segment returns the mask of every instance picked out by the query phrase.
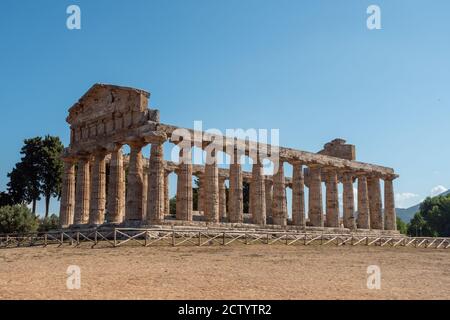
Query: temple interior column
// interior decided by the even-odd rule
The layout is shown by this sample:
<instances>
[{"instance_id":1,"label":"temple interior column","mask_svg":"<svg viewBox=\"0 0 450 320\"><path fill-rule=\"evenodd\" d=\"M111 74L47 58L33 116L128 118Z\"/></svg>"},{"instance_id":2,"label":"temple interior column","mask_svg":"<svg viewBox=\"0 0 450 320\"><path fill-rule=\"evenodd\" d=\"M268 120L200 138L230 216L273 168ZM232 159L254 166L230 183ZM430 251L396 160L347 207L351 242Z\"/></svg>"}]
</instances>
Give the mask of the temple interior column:
<instances>
[{"instance_id":1,"label":"temple interior column","mask_svg":"<svg viewBox=\"0 0 450 320\"><path fill-rule=\"evenodd\" d=\"M139 143L130 143L130 154L128 170L127 181L126 209L125 214L125 219L127 222L142 221L143 217L143 210L142 206L143 200L144 176L143 169L143 165L142 150L143 144Z\"/></svg>"},{"instance_id":2,"label":"temple interior column","mask_svg":"<svg viewBox=\"0 0 450 320\"><path fill-rule=\"evenodd\" d=\"M272 218L272 204L273 192L272 187L273 183L272 180L266 177L265 180L265 194L266 210L266 216Z\"/></svg>"},{"instance_id":3,"label":"temple interior column","mask_svg":"<svg viewBox=\"0 0 450 320\"><path fill-rule=\"evenodd\" d=\"M326 226L328 227L339 228L339 211L338 188L338 183L337 174L335 170L332 169L327 172L326 177Z\"/></svg>"},{"instance_id":4,"label":"temple interior column","mask_svg":"<svg viewBox=\"0 0 450 320\"><path fill-rule=\"evenodd\" d=\"M309 195L309 211L308 209L309 220L312 226L319 227L324 227L323 215L322 192L322 188L321 171L320 167L309 166L309 171L310 182Z\"/></svg>"},{"instance_id":5,"label":"temple interior column","mask_svg":"<svg viewBox=\"0 0 450 320\"><path fill-rule=\"evenodd\" d=\"M165 170L164 177L164 214L170 214L170 205L169 186L169 179L170 171Z\"/></svg>"},{"instance_id":6,"label":"temple interior column","mask_svg":"<svg viewBox=\"0 0 450 320\"><path fill-rule=\"evenodd\" d=\"M147 206L147 222L151 224L161 224L164 220L165 194L164 179L165 181L163 154L163 147L162 143L155 143L151 145L151 150L148 183Z\"/></svg>"},{"instance_id":7,"label":"temple interior column","mask_svg":"<svg viewBox=\"0 0 450 320\"><path fill-rule=\"evenodd\" d=\"M375 176L371 176L368 180L369 207L370 215L370 225L371 229L384 230L384 224L382 212L381 190L380 186L380 182L379 178Z\"/></svg>"},{"instance_id":8,"label":"temple interior column","mask_svg":"<svg viewBox=\"0 0 450 320\"><path fill-rule=\"evenodd\" d=\"M90 161L89 157L82 157L84 158L79 158L78 165L76 181L76 193L74 224L79 225L88 223L89 215L90 188Z\"/></svg>"},{"instance_id":9,"label":"temple interior column","mask_svg":"<svg viewBox=\"0 0 450 320\"><path fill-rule=\"evenodd\" d=\"M288 221L286 220L287 214L286 200L285 179L284 174L283 161L279 161L278 169L275 173L273 177L273 193L272 210L273 224L277 225L286 226Z\"/></svg>"},{"instance_id":10,"label":"temple interior column","mask_svg":"<svg viewBox=\"0 0 450 320\"><path fill-rule=\"evenodd\" d=\"M198 174L197 179L198 177L198 187L197 204L197 208L198 212L204 214L205 193L205 181L204 174Z\"/></svg>"},{"instance_id":11,"label":"temple interior column","mask_svg":"<svg viewBox=\"0 0 450 320\"><path fill-rule=\"evenodd\" d=\"M219 187L218 170L216 154L215 150L213 150L207 154L205 169L205 180L206 184L205 193L205 217L206 221L211 222L219 222Z\"/></svg>"},{"instance_id":12,"label":"temple interior column","mask_svg":"<svg viewBox=\"0 0 450 320\"><path fill-rule=\"evenodd\" d=\"M75 162L71 159L64 159L64 171L62 179L62 186L60 204L60 227L68 227L74 223L75 201Z\"/></svg>"},{"instance_id":13,"label":"temple interior column","mask_svg":"<svg viewBox=\"0 0 450 320\"><path fill-rule=\"evenodd\" d=\"M176 205L176 219L179 220L192 221L192 168L191 149L186 150L181 149L180 152L180 163L176 171L177 175L177 182Z\"/></svg>"},{"instance_id":14,"label":"temple interior column","mask_svg":"<svg viewBox=\"0 0 450 320\"><path fill-rule=\"evenodd\" d=\"M252 216L252 220L254 224L262 225L266 225L266 208L265 185L264 180L262 160L258 156L253 160L252 171L252 181L250 191L251 192L250 196L252 200L252 210L251 208Z\"/></svg>"},{"instance_id":15,"label":"temple interior column","mask_svg":"<svg viewBox=\"0 0 450 320\"><path fill-rule=\"evenodd\" d=\"M107 219L109 223L117 224L123 222L124 213L123 208L124 204L124 200L125 188L123 158L122 148L120 147L113 150L111 154L110 167L107 201L107 207L108 215Z\"/></svg>"},{"instance_id":16,"label":"temple interior column","mask_svg":"<svg viewBox=\"0 0 450 320\"><path fill-rule=\"evenodd\" d=\"M342 176L343 182L343 221L344 227L353 230L356 228L355 219L354 196L353 181L353 177L351 173L344 172Z\"/></svg>"},{"instance_id":17,"label":"temple interior column","mask_svg":"<svg viewBox=\"0 0 450 320\"><path fill-rule=\"evenodd\" d=\"M230 165L229 178L229 221L233 223L243 223L243 183L242 168L240 162L240 157L239 159L237 149L232 156L233 161Z\"/></svg>"},{"instance_id":18,"label":"temple interior column","mask_svg":"<svg viewBox=\"0 0 450 320\"><path fill-rule=\"evenodd\" d=\"M384 179L384 208L385 230L397 230L395 203L393 184L393 178L389 177Z\"/></svg>"},{"instance_id":19,"label":"temple interior column","mask_svg":"<svg viewBox=\"0 0 450 320\"><path fill-rule=\"evenodd\" d=\"M225 219L227 216L227 206L226 191L226 187L225 183L226 177L221 177L220 175L219 180L219 210L220 218Z\"/></svg>"},{"instance_id":20,"label":"temple interior column","mask_svg":"<svg viewBox=\"0 0 450 320\"><path fill-rule=\"evenodd\" d=\"M357 227L361 229L369 229L370 227L369 201L368 195L368 191L367 178L363 174L358 177L358 208Z\"/></svg>"},{"instance_id":21,"label":"temple interior column","mask_svg":"<svg viewBox=\"0 0 450 320\"><path fill-rule=\"evenodd\" d=\"M90 204L89 224L94 225L99 225L103 224L105 219L106 201L106 162L105 158L106 154L103 152L96 152L94 155L94 160L92 164L92 180Z\"/></svg>"},{"instance_id":22,"label":"temple interior column","mask_svg":"<svg viewBox=\"0 0 450 320\"><path fill-rule=\"evenodd\" d=\"M292 191L292 221L294 225L299 226L305 226L305 210L304 187L304 182L303 167L301 163L295 162L293 165Z\"/></svg>"}]
</instances>

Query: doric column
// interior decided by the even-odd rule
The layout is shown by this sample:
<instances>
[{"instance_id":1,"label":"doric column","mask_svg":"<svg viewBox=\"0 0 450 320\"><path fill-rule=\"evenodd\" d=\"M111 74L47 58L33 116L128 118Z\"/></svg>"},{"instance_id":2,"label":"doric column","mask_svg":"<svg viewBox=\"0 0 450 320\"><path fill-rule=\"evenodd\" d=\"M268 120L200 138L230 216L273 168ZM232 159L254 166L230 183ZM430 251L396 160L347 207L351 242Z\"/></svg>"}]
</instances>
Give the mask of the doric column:
<instances>
[{"instance_id":1,"label":"doric column","mask_svg":"<svg viewBox=\"0 0 450 320\"><path fill-rule=\"evenodd\" d=\"M127 188L126 203L125 218L126 222L137 221L142 221L143 217L143 207L142 209L144 181L143 167L142 150L143 144L141 143L130 143L130 153L128 170L127 181Z\"/></svg>"},{"instance_id":2,"label":"doric column","mask_svg":"<svg viewBox=\"0 0 450 320\"><path fill-rule=\"evenodd\" d=\"M207 154L206 158L205 173L205 181L206 185L205 192L205 215L206 221L213 222L219 222L219 190L218 167L217 165L215 152L214 150Z\"/></svg>"},{"instance_id":3,"label":"doric column","mask_svg":"<svg viewBox=\"0 0 450 320\"><path fill-rule=\"evenodd\" d=\"M324 227L323 214L322 194L322 190L321 169L318 167L309 167L310 184L309 189L309 209L308 213L310 222L312 226L319 227Z\"/></svg>"},{"instance_id":4,"label":"doric column","mask_svg":"<svg viewBox=\"0 0 450 320\"><path fill-rule=\"evenodd\" d=\"M170 173L169 171L165 171L164 178L164 213L168 215L169 213L170 215L170 206L169 187L169 177Z\"/></svg>"},{"instance_id":5,"label":"doric column","mask_svg":"<svg viewBox=\"0 0 450 320\"><path fill-rule=\"evenodd\" d=\"M381 190L380 185L380 181L378 177L373 176L368 179L369 208L370 214L370 225L371 229L384 230L384 224L382 212Z\"/></svg>"},{"instance_id":6,"label":"doric column","mask_svg":"<svg viewBox=\"0 0 450 320\"><path fill-rule=\"evenodd\" d=\"M394 197L393 180L392 176L384 179L384 208L385 230L397 230L396 219L395 201Z\"/></svg>"},{"instance_id":7,"label":"doric column","mask_svg":"<svg viewBox=\"0 0 450 320\"><path fill-rule=\"evenodd\" d=\"M89 215L90 186L90 163L88 157L79 158L78 165L76 183L76 194L75 209L74 224L79 225L88 223Z\"/></svg>"},{"instance_id":8,"label":"doric column","mask_svg":"<svg viewBox=\"0 0 450 320\"><path fill-rule=\"evenodd\" d=\"M60 227L66 227L71 225L74 223L75 201L75 162L71 159L64 159L64 170L62 180L61 192L60 207Z\"/></svg>"},{"instance_id":9,"label":"doric column","mask_svg":"<svg viewBox=\"0 0 450 320\"><path fill-rule=\"evenodd\" d=\"M339 210L338 189L338 183L337 174L335 170L329 170L326 176L326 226L335 228L339 227Z\"/></svg>"},{"instance_id":10,"label":"doric column","mask_svg":"<svg viewBox=\"0 0 450 320\"><path fill-rule=\"evenodd\" d=\"M252 172L252 181L250 189L252 202L252 210L251 208L252 216L252 220L254 224L262 225L266 225L266 211L265 184L264 180L262 160L258 158L253 159Z\"/></svg>"},{"instance_id":11,"label":"doric column","mask_svg":"<svg viewBox=\"0 0 450 320\"><path fill-rule=\"evenodd\" d=\"M226 193L226 189L225 182L226 178L224 177L219 177L219 212L220 218L221 218L225 219L227 216L227 208Z\"/></svg>"},{"instance_id":12,"label":"doric column","mask_svg":"<svg viewBox=\"0 0 450 320\"><path fill-rule=\"evenodd\" d=\"M163 147L162 143L154 143L151 147L151 152L150 159L148 183L147 206L147 222L150 224L161 224L164 220L165 194L164 182L165 178L163 156Z\"/></svg>"},{"instance_id":13,"label":"doric column","mask_svg":"<svg viewBox=\"0 0 450 320\"><path fill-rule=\"evenodd\" d=\"M201 211L204 215L204 211L205 193L205 183L204 174L198 174L198 185L197 204L197 210L198 210L200 214Z\"/></svg>"},{"instance_id":14,"label":"doric column","mask_svg":"<svg viewBox=\"0 0 450 320\"><path fill-rule=\"evenodd\" d=\"M273 184L273 181L267 178L265 180L265 195L266 209L266 213L267 217L272 217L272 204L273 192L272 188Z\"/></svg>"},{"instance_id":15,"label":"doric column","mask_svg":"<svg viewBox=\"0 0 450 320\"><path fill-rule=\"evenodd\" d=\"M351 173L343 173L343 221L344 227L352 230L356 228L354 216L355 211L354 206L354 196L353 181L353 177Z\"/></svg>"},{"instance_id":16,"label":"doric column","mask_svg":"<svg viewBox=\"0 0 450 320\"><path fill-rule=\"evenodd\" d=\"M125 174L123 163L123 155L121 147L112 151L111 155L108 188L107 204L107 208L108 214L107 219L109 223L117 224L123 222L124 215L124 211L123 209L124 205L125 183Z\"/></svg>"},{"instance_id":17,"label":"doric column","mask_svg":"<svg viewBox=\"0 0 450 320\"><path fill-rule=\"evenodd\" d=\"M103 224L105 219L106 199L106 163L105 158L106 154L103 152L96 152L94 155L94 160L92 163L92 179L90 205L89 224L94 225L99 225Z\"/></svg>"},{"instance_id":18,"label":"doric column","mask_svg":"<svg viewBox=\"0 0 450 320\"><path fill-rule=\"evenodd\" d=\"M229 184L229 222L236 223L243 223L243 182L242 169L239 158L237 154L237 150L235 150L233 156L232 154L233 160L231 164L230 163Z\"/></svg>"},{"instance_id":19,"label":"doric column","mask_svg":"<svg viewBox=\"0 0 450 320\"><path fill-rule=\"evenodd\" d=\"M366 176L358 176L358 208L357 227L361 229L370 229L369 201L368 196L368 189L367 180Z\"/></svg>"},{"instance_id":20,"label":"doric column","mask_svg":"<svg viewBox=\"0 0 450 320\"><path fill-rule=\"evenodd\" d=\"M179 220L192 221L192 168L191 153L190 149L185 151L181 150L180 153L180 160L181 162L176 171L177 175L177 182L176 205L176 219Z\"/></svg>"},{"instance_id":21,"label":"doric column","mask_svg":"<svg viewBox=\"0 0 450 320\"><path fill-rule=\"evenodd\" d=\"M286 218L287 214L286 199L285 180L284 173L283 162L280 159L277 172L273 175L273 193L272 210L273 224L277 225L286 226L287 222Z\"/></svg>"},{"instance_id":22,"label":"doric column","mask_svg":"<svg viewBox=\"0 0 450 320\"><path fill-rule=\"evenodd\" d=\"M305 210L304 187L304 182L303 167L301 163L294 162L293 165L292 191L292 220L294 225L299 226L305 226Z\"/></svg>"},{"instance_id":23,"label":"doric column","mask_svg":"<svg viewBox=\"0 0 450 320\"><path fill-rule=\"evenodd\" d=\"M149 167L145 166L146 161L144 156L143 158L144 165L143 170L143 178L142 197L142 219L143 221L147 221L147 212L148 194L149 172Z\"/></svg>"}]
</instances>

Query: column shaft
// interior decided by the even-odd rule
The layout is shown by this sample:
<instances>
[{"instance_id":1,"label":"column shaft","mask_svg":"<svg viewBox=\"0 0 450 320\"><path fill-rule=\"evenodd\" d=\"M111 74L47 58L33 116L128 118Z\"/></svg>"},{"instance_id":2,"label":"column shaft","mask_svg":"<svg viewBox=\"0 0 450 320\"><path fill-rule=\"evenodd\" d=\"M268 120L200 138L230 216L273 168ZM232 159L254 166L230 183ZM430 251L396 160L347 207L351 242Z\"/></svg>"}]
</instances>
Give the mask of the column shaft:
<instances>
[{"instance_id":1,"label":"column shaft","mask_svg":"<svg viewBox=\"0 0 450 320\"><path fill-rule=\"evenodd\" d=\"M235 160L230 166L230 176L229 181L230 191L229 208L229 221L233 223L243 223L243 180L241 164Z\"/></svg>"},{"instance_id":2,"label":"column shaft","mask_svg":"<svg viewBox=\"0 0 450 320\"><path fill-rule=\"evenodd\" d=\"M227 202L226 193L225 178L223 177L219 177L219 210L220 218L224 219L227 218Z\"/></svg>"},{"instance_id":3,"label":"column shaft","mask_svg":"<svg viewBox=\"0 0 450 320\"><path fill-rule=\"evenodd\" d=\"M90 184L90 163L88 158L83 158L78 161L78 165L76 183L76 194L75 209L74 224L84 224L88 223L89 215Z\"/></svg>"},{"instance_id":4,"label":"column shaft","mask_svg":"<svg viewBox=\"0 0 450 320\"><path fill-rule=\"evenodd\" d=\"M170 205L169 186L169 174L171 174L167 171L166 170L164 177L164 203L165 201L164 208L164 212L166 215L170 214Z\"/></svg>"},{"instance_id":5,"label":"column shaft","mask_svg":"<svg viewBox=\"0 0 450 320\"><path fill-rule=\"evenodd\" d=\"M260 159L255 159L252 168L252 181L250 190L251 194L252 202L252 220L254 224L262 225L266 225L266 209L265 186L262 163Z\"/></svg>"},{"instance_id":6,"label":"column shaft","mask_svg":"<svg viewBox=\"0 0 450 320\"><path fill-rule=\"evenodd\" d=\"M205 193L205 215L206 221L211 222L219 222L219 190L218 167L216 161L215 155L207 154L205 169L205 180L206 184Z\"/></svg>"},{"instance_id":7,"label":"column shaft","mask_svg":"<svg viewBox=\"0 0 450 320\"><path fill-rule=\"evenodd\" d=\"M304 181L303 168L302 164L298 163L294 163L293 166L292 192L292 220L294 225L299 226L305 226L305 210L304 187Z\"/></svg>"},{"instance_id":8,"label":"column shaft","mask_svg":"<svg viewBox=\"0 0 450 320\"><path fill-rule=\"evenodd\" d=\"M66 227L74 223L75 201L75 164L70 160L64 160L64 171L62 181L62 186L60 204L60 227Z\"/></svg>"},{"instance_id":9,"label":"column shaft","mask_svg":"<svg viewBox=\"0 0 450 320\"><path fill-rule=\"evenodd\" d=\"M147 209L147 222L151 224L161 224L164 220L165 194L164 180L165 180L163 156L163 144L152 144L151 148L150 163L148 182Z\"/></svg>"},{"instance_id":10,"label":"column shaft","mask_svg":"<svg viewBox=\"0 0 450 320\"><path fill-rule=\"evenodd\" d=\"M394 197L393 180L390 178L384 180L384 193L385 207L384 211L385 219L385 230L397 230L396 218L395 201Z\"/></svg>"},{"instance_id":11,"label":"column shaft","mask_svg":"<svg viewBox=\"0 0 450 320\"><path fill-rule=\"evenodd\" d=\"M143 209L142 209L144 181L143 168L142 150L142 145L136 144L130 144L130 155L127 179L127 189L126 202L125 219L127 222L134 221L142 221L143 217Z\"/></svg>"},{"instance_id":12,"label":"column shaft","mask_svg":"<svg viewBox=\"0 0 450 320\"><path fill-rule=\"evenodd\" d=\"M328 227L339 228L339 211L338 188L338 184L337 175L336 171L332 170L327 174L326 189L326 226Z\"/></svg>"},{"instance_id":13,"label":"column shaft","mask_svg":"<svg viewBox=\"0 0 450 320\"><path fill-rule=\"evenodd\" d=\"M310 178L309 195L309 210L308 214L309 216L309 220L312 226L319 227L324 227L323 214L322 193L322 189L321 172L320 168L316 168L310 167L309 174Z\"/></svg>"},{"instance_id":14,"label":"column shaft","mask_svg":"<svg viewBox=\"0 0 450 320\"><path fill-rule=\"evenodd\" d=\"M287 215L286 198L285 181L283 163L284 162L280 161L277 171L273 177L273 193L272 210L273 224L277 225L286 226L288 221L286 219Z\"/></svg>"},{"instance_id":15,"label":"column shaft","mask_svg":"<svg viewBox=\"0 0 450 320\"><path fill-rule=\"evenodd\" d=\"M92 181L91 192L90 205L89 224L96 225L104 224L106 205L106 167L105 154L101 153L97 153L94 157L93 165L92 170Z\"/></svg>"},{"instance_id":16,"label":"column shaft","mask_svg":"<svg viewBox=\"0 0 450 320\"><path fill-rule=\"evenodd\" d=\"M357 227L361 229L370 229L369 201L368 196L368 191L367 178L364 176L358 176L358 208Z\"/></svg>"},{"instance_id":17,"label":"column shaft","mask_svg":"<svg viewBox=\"0 0 450 320\"><path fill-rule=\"evenodd\" d=\"M356 228L354 216L355 211L354 206L354 197L353 180L353 176L348 173L344 173L343 176L343 221L344 227L352 230Z\"/></svg>"},{"instance_id":18,"label":"column shaft","mask_svg":"<svg viewBox=\"0 0 450 320\"><path fill-rule=\"evenodd\" d=\"M272 204L273 192L272 188L273 182L269 179L265 179L265 193L266 211L266 216L272 218Z\"/></svg>"},{"instance_id":19,"label":"column shaft","mask_svg":"<svg viewBox=\"0 0 450 320\"><path fill-rule=\"evenodd\" d=\"M108 188L107 205L108 216L107 217L108 222L116 224L123 222L124 213L123 208L124 204L125 184L125 178L123 162L123 157L122 148L115 150L111 153L110 168Z\"/></svg>"},{"instance_id":20,"label":"column shaft","mask_svg":"<svg viewBox=\"0 0 450 320\"><path fill-rule=\"evenodd\" d=\"M179 166L177 172L177 183L176 206L176 216L177 220L193 221L192 220L192 171L191 156L190 151L184 151L188 154L184 155L182 150L180 157L182 162Z\"/></svg>"},{"instance_id":21,"label":"column shaft","mask_svg":"<svg viewBox=\"0 0 450 320\"><path fill-rule=\"evenodd\" d=\"M380 186L380 182L378 177L370 177L368 180L369 207L370 215L370 225L371 229L384 230L384 224L382 212L381 190Z\"/></svg>"}]
</instances>

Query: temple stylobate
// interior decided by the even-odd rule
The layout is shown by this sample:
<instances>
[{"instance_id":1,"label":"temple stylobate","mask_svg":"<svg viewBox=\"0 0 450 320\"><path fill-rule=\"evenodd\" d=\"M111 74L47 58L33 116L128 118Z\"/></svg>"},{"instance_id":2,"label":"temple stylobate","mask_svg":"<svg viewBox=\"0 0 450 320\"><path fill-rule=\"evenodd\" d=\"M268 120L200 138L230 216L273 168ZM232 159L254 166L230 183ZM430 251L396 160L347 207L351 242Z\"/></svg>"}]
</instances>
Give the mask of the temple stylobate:
<instances>
[{"instance_id":1,"label":"temple stylobate","mask_svg":"<svg viewBox=\"0 0 450 320\"><path fill-rule=\"evenodd\" d=\"M276 148L278 168L273 175L264 175L263 168L264 157L274 152L272 146L265 144L255 144L224 136L220 152L228 153L232 161L228 168L219 167L215 159L217 152L207 153L206 165L192 164L192 147L207 149L212 140L209 134L188 129L183 130L197 137L180 149L180 162L164 160L163 144L178 145L181 140L174 139L175 133L183 128L161 123L158 110L148 108L150 94L142 90L111 85L96 84L69 110L70 142L63 155L64 171L61 200L60 219L62 227L121 226L178 225L296 229L300 230L357 231L396 231L396 216L394 200L393 180L398 177L391 168L355 161L355 147L340 139L336 139L326 144L322 150L315 153L280 147ZM176 215L170 215L169 174L176 174ZM243 147L243 155L253 158L251 172L244 171L235 151L236 141ZM249 185L249 207L244 213L244 183ZM198 177L199 185L194 212L193 177ZM292 165L292 177L285 177L284 165ZM291 189L292 209L288 209L287 188ZM143 154L143 147L151 145L149 157ZM123 148L126 144L130 149L129 155L124 155Z\"/></svg>"}]
</instances>

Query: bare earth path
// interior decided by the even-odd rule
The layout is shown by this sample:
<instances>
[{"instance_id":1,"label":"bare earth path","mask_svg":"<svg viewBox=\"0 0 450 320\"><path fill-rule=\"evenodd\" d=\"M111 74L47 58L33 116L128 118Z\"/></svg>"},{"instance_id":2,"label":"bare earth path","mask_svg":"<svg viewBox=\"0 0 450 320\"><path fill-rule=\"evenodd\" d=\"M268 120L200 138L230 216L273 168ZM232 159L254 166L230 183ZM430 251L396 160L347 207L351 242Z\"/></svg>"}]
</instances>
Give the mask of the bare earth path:
<instances>
[{"instance_id":1,"label":"bare earth path","mask_svg":"<svg viewBox=\"0 0 450 320\"><path fill-rule=\"evenodd\" d=\"M195 299L410 299L450 299L450 250L402 248L303 246L296 247L259 245L237 245L228 247L133 247L90 249L86 248L23 248L0 250L0 299ZM68 290L66 286L66 270L69 265L78 265L81 269L81 290ZM379 265L381 269L381 290L369 290L366 285L367 277L366 270L368 265Z\"/></svg>"}]
</instances>

